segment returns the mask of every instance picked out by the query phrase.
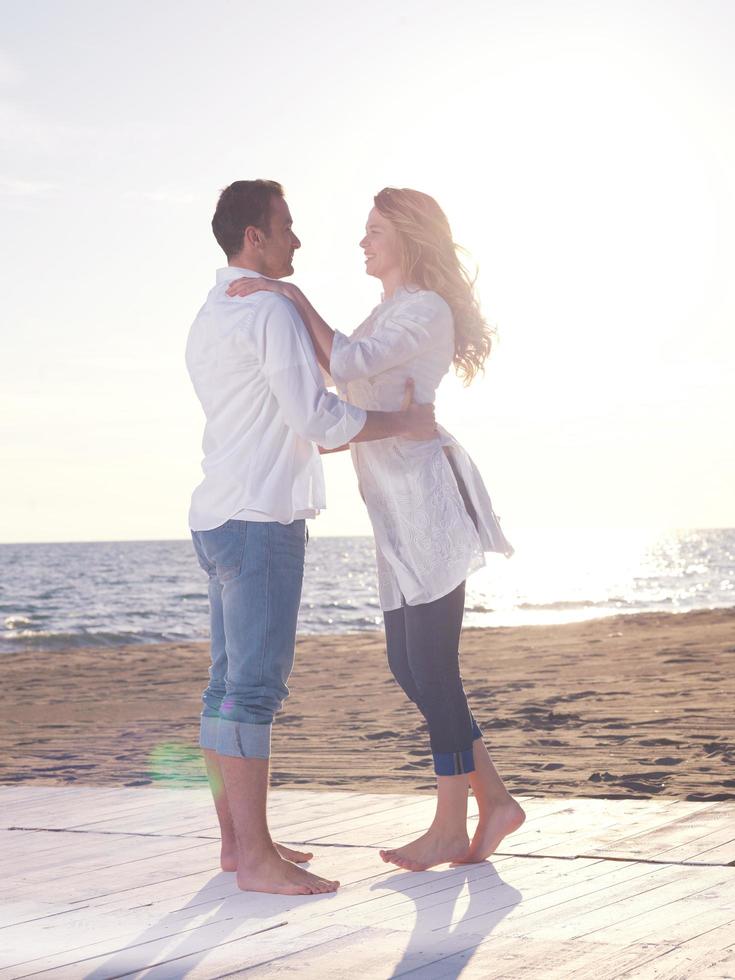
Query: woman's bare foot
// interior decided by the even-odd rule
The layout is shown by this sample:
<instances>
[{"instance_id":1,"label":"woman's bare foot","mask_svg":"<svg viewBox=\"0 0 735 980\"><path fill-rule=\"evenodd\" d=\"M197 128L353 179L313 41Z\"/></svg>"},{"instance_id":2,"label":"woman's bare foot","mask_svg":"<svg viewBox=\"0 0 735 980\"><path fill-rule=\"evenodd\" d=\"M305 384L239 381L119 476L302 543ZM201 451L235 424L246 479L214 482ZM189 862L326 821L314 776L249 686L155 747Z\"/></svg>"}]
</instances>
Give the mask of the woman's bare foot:
<instances>
[{"instance_id":1,"label":"woman's bare foot","mask_svg":"<svg viewBox=\"0 0 735 980\"><path fill-rule=\"evenodd\" d=\"M281 857L286 860L298 864L309 862L313 857L313 853L296 850L276 842L275 846Z\"/></svg>"},{"instance_id":2,"label":"woman's bare foot","mask_svg":"<svg viewBox=\"0 0 735 980\"><path fill-rule=\"evenodd\" d=\"M466 853L457 863L474 863L483 861L496 851L502 839L518 829L525 820L525 813L521 806L510 797L507 801L486 809L482 808L476 831Z\"/></svg>"},{"instance_id":3,"label":"woman's bare foot","mask_svg":"<svg viewBox=\"0 0 735 980\"><path fill-rule=\"evenodd\" d=\"M406 870L413 871L422 871L440 864L457 862L468 851L469 839L466 833L450 836L436 829L430 828L426 833L414 841L400 848L379 851L381 858L387 863L392 863Z\"/></svg>"},{"instance_id":4,"label":"woman's bare foot","mask_svg":"<svg viewBox=\"0 0 735 980\"><path fill-rule=\"evenodd\" d=\"M325 879L309 872L282 858L274 848L263 855L246 863L240 860L237 873L237 883L240 890L293 895L324 894L337 891L340 882Z\"/></svg>"},{"instance_id":5,"label":"woman's bare foot","mask_svg":"<svg viewBox=\"0 0 735 980\"><path fill-rule=\"evenodd\" d=\"M305 863L312 859L314 853L295 850L284 845L276 843L274 846L281 857L285 860L298 864ZM226 847L223 843L221 851L221 867L223 871L232 872L237 871L237 853L235 845Z\"/></svg>"}]
</instances>

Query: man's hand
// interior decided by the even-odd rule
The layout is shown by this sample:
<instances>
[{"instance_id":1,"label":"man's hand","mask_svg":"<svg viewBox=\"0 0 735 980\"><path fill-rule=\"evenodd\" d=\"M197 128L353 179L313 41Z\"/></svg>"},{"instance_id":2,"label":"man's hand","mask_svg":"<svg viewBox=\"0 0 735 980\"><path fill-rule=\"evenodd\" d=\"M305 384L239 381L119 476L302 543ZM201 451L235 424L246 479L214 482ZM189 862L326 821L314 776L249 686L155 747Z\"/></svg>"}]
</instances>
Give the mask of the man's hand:
<instances>
[{"instance_id":1,"label":"man's hand","mask_svg":"<svg viewBox=\"0 0 735 980\"><path fill-rule=\"evenodd\" d=\"M403 434L407 438L417 441L429 441L438 435L436 424L433 404L417 405L413 402L415 386L413 379L409 378L406 382L405 391L401 409L406 421L406 430Z\"/></svg>"}]
</instances>

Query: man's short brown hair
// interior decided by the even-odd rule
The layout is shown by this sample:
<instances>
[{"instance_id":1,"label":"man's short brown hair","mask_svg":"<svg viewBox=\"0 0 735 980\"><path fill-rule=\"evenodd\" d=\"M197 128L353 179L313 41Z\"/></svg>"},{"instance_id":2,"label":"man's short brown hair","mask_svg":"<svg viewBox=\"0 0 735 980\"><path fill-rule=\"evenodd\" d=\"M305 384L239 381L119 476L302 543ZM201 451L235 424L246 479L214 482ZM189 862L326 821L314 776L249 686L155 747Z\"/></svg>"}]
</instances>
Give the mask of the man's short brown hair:
<instances>
[{"instance_id":1,"label":"man's short brown hair","mask_svg":"<svg viewBox=\"0 0 735 980\"><path fill-rule=\"evenodd\" d=\"M244 234L247 227L252 226L259 228L268 234L270 229L270 199L275 196L283 198L284 194L283 187L275 181L257 179L236 181L222 191L212 220L212 229L218 243L225 253L228 259L238 254L243 248Z\"/></svg>"}]
</instances>

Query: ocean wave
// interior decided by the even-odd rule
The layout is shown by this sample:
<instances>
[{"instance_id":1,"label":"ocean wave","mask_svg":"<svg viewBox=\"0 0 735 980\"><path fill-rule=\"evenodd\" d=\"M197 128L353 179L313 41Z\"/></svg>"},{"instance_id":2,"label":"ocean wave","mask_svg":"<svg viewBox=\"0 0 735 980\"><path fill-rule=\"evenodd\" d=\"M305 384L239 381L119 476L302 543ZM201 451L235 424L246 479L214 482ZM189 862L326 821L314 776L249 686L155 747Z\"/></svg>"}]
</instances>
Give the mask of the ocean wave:
<instances>
[{"instance_id":1,"label":"ocean wave","mask_svg":"<svg viewBox=\"0 0 735 980\"><path fill-rule=\"evenodd\" d=\"M170 542L139 542L0 546L0 650L4 652L54 650L206 640L209 628L205 577L193 557L189 540ZM610 534L568 533L563 534L564 561L551 560L548 539L530 533L517 561L481 571L467 581L467 626L477 627L570 622L619 614L732 606L735 589L735 529L668 533L637 543L638 538L628 540L621 552L610 548ZM298 633L311 634L374 630L382 628L371 539L314 538L308 547ZM591 563L590 553L605 557Z\"/></svg>"},{"instance_id":2,"label":"ocean wave","mask_svg":"<svg viewBox=\"0 0 735 980\"><path fill-rule=\"evenodd\" d=\"M5 630L15 630L22 629L25 627L31 626L33 623L32 619L22 615L12 615L5 618L4 623Z\"/></svg>"},{"instance_id":3,"label":"ocean wave","mask_svg":"<svg viewBox=\"0 0 735 980\"><path fill-rule=\"evenodd\" d=\"M194 637L179 633L161 633L153 631L123 631L119 632L101 631L74 631L60 632L25 629L0 634L0 652L16 652L22 650L46 650L50 651L70 649L104 647L192 641L206 637Z\"/></svg>"},{"instance_id":4,"label":"ocean wave","mask_svg":"<svg viewBox=\"0 0 735 980\"><path fill-rule=\"evenodd\" d=\"M602 600L561 600L545 603L519 603L516 608L529 611L534 610L546 610L559 611L585 609L623 609L637 605L631 601L620 598L611 598Z\"/></svg>"}]
</instances>

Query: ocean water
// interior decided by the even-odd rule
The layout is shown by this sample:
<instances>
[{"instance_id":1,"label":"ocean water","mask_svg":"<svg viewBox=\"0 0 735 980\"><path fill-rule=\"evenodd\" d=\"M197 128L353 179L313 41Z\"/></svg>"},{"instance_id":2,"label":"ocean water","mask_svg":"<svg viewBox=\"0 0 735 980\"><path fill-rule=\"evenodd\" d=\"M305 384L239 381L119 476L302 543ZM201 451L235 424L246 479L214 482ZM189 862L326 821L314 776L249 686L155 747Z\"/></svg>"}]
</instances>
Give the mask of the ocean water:
<instances>
[{"instance_id":1,"label":"ocean water","mask_svg":"<svg viewBox=\"0 0 735 980\"><path fill-rule=\"evenodd\" d=\"M735 529L665 532L610 530L522 530L509 535L517 550L511 559L489 554L487 565L468 580L465 627L562 623L625 613L687 610L735 605ZM199 568L188 540L90 543L0 545L0 651L51 650L83 645L94 646L207 639L208 627L206 578ZM305 633L339 632L382 628L371 538L320 538L312 536L308 548L299 630Z\"/></svg>"}]
</instances>

